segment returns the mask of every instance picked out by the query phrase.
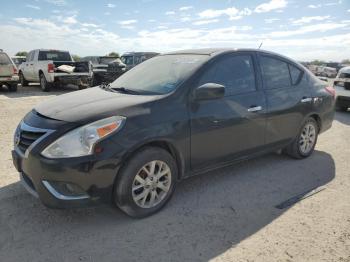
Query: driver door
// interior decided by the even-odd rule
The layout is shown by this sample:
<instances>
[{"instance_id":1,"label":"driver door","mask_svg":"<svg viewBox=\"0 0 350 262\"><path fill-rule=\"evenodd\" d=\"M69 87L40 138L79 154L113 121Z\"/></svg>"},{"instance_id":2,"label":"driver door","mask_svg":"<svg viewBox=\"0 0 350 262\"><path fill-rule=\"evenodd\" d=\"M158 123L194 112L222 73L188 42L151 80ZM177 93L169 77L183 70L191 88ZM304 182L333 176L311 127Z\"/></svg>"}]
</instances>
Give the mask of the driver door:
<instances>
[{"instance_id":1,"label":"driver door","mask_svg":"<svg viewBox=\"0 0 350 262\"><path fill-rule=\"evenodd\" d=\"M257 76L255 72L256 65L254 53L246 52L236 52L233 54L226 54L212 62L204 71L200 77L196 86L198 87L206 83L215 83L225 86L225 93L224 97L217 99L196 101L192 101L190 114L191 128L191 169L195 170L204 168L224 162L229 162L235 159L249 154L263 147L265 143L266 113L266 101L264 93L258 85Z\"/></svg>"}]
</instances>

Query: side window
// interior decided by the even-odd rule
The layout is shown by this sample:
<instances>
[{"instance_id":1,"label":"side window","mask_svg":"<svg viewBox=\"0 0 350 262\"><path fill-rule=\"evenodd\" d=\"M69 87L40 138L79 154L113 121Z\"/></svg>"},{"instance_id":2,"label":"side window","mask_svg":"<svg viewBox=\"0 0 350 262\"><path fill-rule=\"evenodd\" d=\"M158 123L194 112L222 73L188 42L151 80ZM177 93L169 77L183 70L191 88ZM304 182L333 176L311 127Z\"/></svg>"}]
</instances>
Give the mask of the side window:
<instances>
[{"instance_id":1,"label":"side window","mask_svg":"<svg viewBox=\"0 0 350 262\"><path fill-rule=\"evenodd\" d=\"M225 96L228 96L240 93L248 92L256 90L255 83L255 79L254 68L251 56L249 55L230 55L217 61L204 73L199 82L199 85L202 85L206 83L215 83L220 84L225 86Z\"/></svg>"},{"instance_id":2,"label":"side window","mask_svg":"<svg viewBox=\"0 0 350 262\"><path fill-rule=\"evenodd\" d=\"M142 62L141 59L141 57L139 56L135 56L134 61L135 65L136 65Z\"/></svg>"},{"instance_id":3,"label":"side window","mask_svg":"<svg viewBox=\"0 0 350 262\"><path fill-rule=\"evenodd\" d=\"M292 85L296 85L300 82L302 75L303 71L298 68L290 64L289 65L288 64L289 68L289 69L292 82Z\"/></svg>"},{"instance_id":4,"label":"side window","mask_svg":"<svg viewBox=\"0 0 350 262\"><path fill-rule=\"evenodd\" d=\"M32 53L30 57L30 61L33 61L34 60L35 52L36 51L32 51Z\"/></svg>"},{"instance_id":5,"label":"side window","mask_svg":"<svg viewBox=\"0 0 350 262\"><path fill-rule=\"evenodd\" d=\"M291 85L291 80L288 65L287 63L275 58L265 56L261 56L260 61L263 77L264 84L266 89L273 89L277 88L290 87Z\"/></svg>"},{"instance_id":6,"label":"side window","mask_svg":"<svg viewBox=\"0 0 350 262\"><path fill-rule=\"evenodd\" d=\"M28 53L26 57L26 62L32 61L31 60L32 51Z\"/></svg>"}]
</instances>

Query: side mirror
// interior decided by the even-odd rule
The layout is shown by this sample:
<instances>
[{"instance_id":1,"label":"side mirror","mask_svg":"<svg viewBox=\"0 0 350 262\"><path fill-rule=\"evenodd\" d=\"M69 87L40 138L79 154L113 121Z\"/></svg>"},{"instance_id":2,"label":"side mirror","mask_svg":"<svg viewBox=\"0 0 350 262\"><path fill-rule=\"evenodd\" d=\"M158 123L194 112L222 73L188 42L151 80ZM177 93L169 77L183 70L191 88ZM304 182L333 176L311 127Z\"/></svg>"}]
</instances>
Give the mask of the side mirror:
<instances>
[{"instance_id":1,"label":"side mirror","mask_svg":"<svg viewBox=\"0 0 350 262\"><path fill-rule=\"evenodd\" d=\"M221 98L224 96L225 92L225 86L219 84L213 83L207 83L205 84L200 86L196 88L194 92L194 96L195 100L208 100Z\"/></svg>"}]
</instances>

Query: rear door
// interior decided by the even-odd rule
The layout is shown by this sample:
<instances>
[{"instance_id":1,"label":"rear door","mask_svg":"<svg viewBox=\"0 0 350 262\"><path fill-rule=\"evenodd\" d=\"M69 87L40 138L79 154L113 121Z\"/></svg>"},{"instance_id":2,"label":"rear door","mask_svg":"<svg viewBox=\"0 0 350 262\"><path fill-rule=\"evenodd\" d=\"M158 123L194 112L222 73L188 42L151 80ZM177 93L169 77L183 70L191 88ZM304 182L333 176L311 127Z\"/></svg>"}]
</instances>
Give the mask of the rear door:
<instances>
[{"instance_id":1,"label":"rear door","mask_svg":"<svg viewBox=\"0 0 350 262\"><path fill-rule=\"evenodd\" d=\"M266 144L275 144L284 143L295 137L298 132L304 118L312 109L312 100L311 91L308 86L307 81L302 68L295 64L280 57L266 54L259 54L259 61L261 69L264 87L267 99L267 117L266 140Z\"/></svg>"},{"instance_id":2,"label":"rear door","mask_svg":"<svg viewBox=\"0 0 350 262\"><path fill-rule=\"evenodd\" d=\"M0 53L0 77L5 77L12 76L14 71L14 67L10 59L6 53Z\"/></svg>"},{"instance_id":3,"label":"rear door","mask_svg":"<svg viewBox=\"0 0 350 262\"><path fill-rule=\"evenodd\" d=\"M238 52L240 53L227 54L212 63L202 74L195 87L208 83L217 83L225 86L225 96L221 99L198 101L192 101L190 114L191 122L191 167L194 171L211 165L215 165L219 162L228 162L234 159L251 153L264 146L266 101L263 91L258 86L257 76L255 73L255 62L254 54L249 52Z\"/></svg>"},{"instance_id":4,"label":"rear door","mask_svg":"<svg viewBox=\"0 0 350 262\"><path fill-rule=\"evenodd\" d=\"M26 61L22 67L22 72L26 80L33 80L33 63L34 51L30 51L27 56Z\"/></svg>"}]
</instances>

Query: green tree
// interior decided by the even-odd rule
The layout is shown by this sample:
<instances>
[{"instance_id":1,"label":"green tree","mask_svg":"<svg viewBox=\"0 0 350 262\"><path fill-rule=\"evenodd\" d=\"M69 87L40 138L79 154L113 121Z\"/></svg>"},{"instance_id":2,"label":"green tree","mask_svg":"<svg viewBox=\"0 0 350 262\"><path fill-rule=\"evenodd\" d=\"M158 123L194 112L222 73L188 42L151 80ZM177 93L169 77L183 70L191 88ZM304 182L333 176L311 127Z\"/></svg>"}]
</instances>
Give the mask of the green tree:
<instances>
[{"instance_id":1,"label":"green tree","mask_svg":"<svg viewBox=\"0 0 350 262\"><path fill-rule=\"evenodd\" d=\"M350 59L345 59L340 62L343 64L350 64Z\"/></svg>"},{"instance_id":2,"label":"green tree","mask_svg":"<svg viewBox=\"0 0 350 262\"><path fill-rule=\"evenodd\" d=\"M72 54L74 55L72 55L73 60L77 62L78 61L80 61L81 57L77 55Z\"/></svg>"},{"instance_id":3,"label":"green tree","mask_svg":"<svg viewBox=\"0 0 350 262\"><path fill-rule=\"evenodd\" d=\"M326 62L321 60L313 60L315 61L311 61L310 64L316 65L320 66L326 64Z\"/></svg>"},{"instance_id":4,"label":"green tree","mask_svg":"<svg viewBox=\"0 0 350 262\"><path fill-rule=\"evenodd\" d=\"M25 51L20 51L16 53L15 56L27 56L27 52Z\"/></svg>"},{"instance_id":5,"label":"green tree","mask_svg":"<svg viewBox=\"0 0 350 262\"><path fill-rule=\"evenodd\" d=\"M107 55L107 56L112 57L121 57L118 55L120 54L116 52L112 52L108 54Z\"/></svg>"}]
</instances>

